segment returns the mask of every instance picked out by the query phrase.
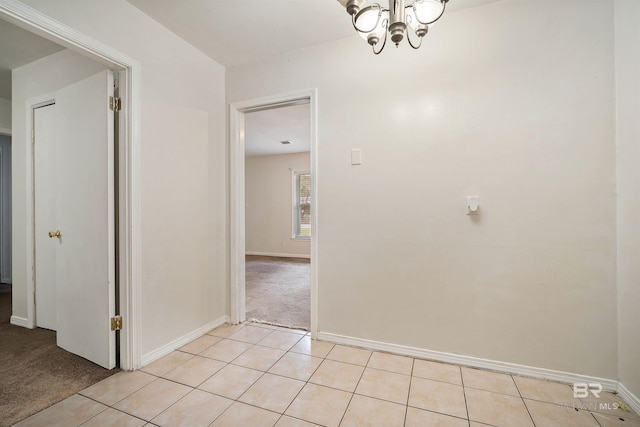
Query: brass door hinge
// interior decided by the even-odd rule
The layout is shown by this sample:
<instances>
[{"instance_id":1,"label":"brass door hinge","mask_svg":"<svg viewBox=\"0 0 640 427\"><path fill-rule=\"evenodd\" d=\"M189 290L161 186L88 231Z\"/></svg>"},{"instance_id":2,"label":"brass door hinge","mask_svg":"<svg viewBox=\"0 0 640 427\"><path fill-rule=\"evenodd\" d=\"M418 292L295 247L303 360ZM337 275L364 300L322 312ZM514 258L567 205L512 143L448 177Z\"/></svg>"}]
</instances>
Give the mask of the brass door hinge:
<instances>
[{"instance_id":1,"label":"brass door hinge","mask_svg":"<svg viewBox=\"0 0 640 427\"><path fill-rule=\"evenodd\" d=\"M123 321L121 316L117 314L117 316L111 318L110 320L111 330L113 331L120 330L122 329Z\"/></svg>"},{"instance_id":2,"label":"brass door hinge","mask_svg":"<svg viewBox=\"0 0 640 427\"><path fill-rule=\"evenodd\" d=\"M109 109L115 112L121 111L122 106L121 99L122 98L110 96L109 99Z\"/></svg>"}]
</instances>

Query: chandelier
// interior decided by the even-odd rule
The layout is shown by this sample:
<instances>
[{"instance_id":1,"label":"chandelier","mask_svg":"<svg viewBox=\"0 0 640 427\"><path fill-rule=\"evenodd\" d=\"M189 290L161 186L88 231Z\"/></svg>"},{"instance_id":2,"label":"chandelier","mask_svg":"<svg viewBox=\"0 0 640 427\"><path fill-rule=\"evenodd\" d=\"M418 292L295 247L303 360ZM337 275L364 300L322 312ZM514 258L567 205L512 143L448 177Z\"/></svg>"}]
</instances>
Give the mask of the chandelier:
<instances>
[{"instance_id":1,"label":"chandelier","mask_svg":"<svg viewBox=\"0 0 640 427\"><path fill-rule=\"evenodd\" d=\"M397 47L407 33L407 42L416 50L421 46L422 40L429 30L429 26L437 21L443 14L448 0L407 0L388 0L389 6L387 10L377 3L361 7L366 0L347 0L346 5L346 10L352 17L353 26L358 32L372 47L374 54L378 54L384 49L387 39L388 32L392 41Z\"/></svg>"}]
</instances>

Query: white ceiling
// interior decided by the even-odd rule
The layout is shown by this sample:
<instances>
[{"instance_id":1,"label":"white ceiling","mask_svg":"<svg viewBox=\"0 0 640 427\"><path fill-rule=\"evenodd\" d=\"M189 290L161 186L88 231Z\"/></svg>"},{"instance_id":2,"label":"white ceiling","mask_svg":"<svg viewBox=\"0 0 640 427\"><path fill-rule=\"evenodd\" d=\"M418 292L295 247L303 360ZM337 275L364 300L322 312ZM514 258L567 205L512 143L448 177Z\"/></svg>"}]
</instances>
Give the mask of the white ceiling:
<instances>
[{"instance_id":1,"label":"white ceiling","mask_svg":"<svg viewBox=\"0 0 640 427\"><path fill-rule=\"evenodd\" d=\"M288 154L306 152L310 151L310 111L309 104L305 104L247 113L245 117L245 155L249 157L282 154ZM280 141L290 141L291 145L283 145Z\"/></svg>"},{"instance_id":2,"label":"white ceiling","mask_svg":"<svg viewBox=\"0 0 640 427\"><path fill-rule=\"evenodd\" d=\"M346 12L340 1L332 0L233 0L229 1L215 0L127 0L132 4L212 58L226 67L262 60L272 56L355 35L350 16ZM447 7L447 14L459 10L491 3L500 0L451 0Z\"/></svg>"},{"instance_id":3,"label":"white ceiling","mask_svg":"<svg viewBox=\"0 0 640 427\"><path fill-rule=\"evenodd\" d=\"M26 64L64 49L65 48L5 21L0 20L0 98L11 99L11 71L12 69Z\"/></svg>"},{"instance_id":4,"label":"white ceiling","mask_svg":"<svg viewBox=\"0 0 640 427\"><path fill-rule=\"evenodd\" d=\"M343 5L347 0L198 0L126 0L216 61L226 67L263 60L276 55L348 37L357 37ZM246 115L245 150L247 156L269 155L309 151L309 106L305 105L251 113ZM487 4L500 0L450 0L447 6L447 14L462 10ZM284 140L290 140L293 144L286 146L279 143Z\"/></svg>"}]
</instances>

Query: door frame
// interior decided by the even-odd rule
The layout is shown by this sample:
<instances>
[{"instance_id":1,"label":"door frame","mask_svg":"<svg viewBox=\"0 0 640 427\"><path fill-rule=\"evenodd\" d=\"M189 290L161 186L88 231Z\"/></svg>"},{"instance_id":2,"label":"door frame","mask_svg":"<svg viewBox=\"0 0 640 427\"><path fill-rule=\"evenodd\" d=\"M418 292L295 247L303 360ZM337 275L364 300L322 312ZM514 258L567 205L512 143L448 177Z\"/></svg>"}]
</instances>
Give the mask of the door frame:
<instances>
[{"instance_id":1,"label":"door frame","mask_svg":"<svg viewBox=\"0 0 640 427\"><path fill-rule=\"evenodd\" d=\"M36 201L35 180L35 161L34 140L31 144L27 144L26 152L28 161L27 164L27 187L32 195L27 205L26 214L28 221L27 246L26 244L28 254L33 254L33 259L27 258L27 265L32 265L31 276L27 275L27 295L34 295L34 298L27 298L27 319L29 328L33 328L38 327L37 313L35 301L35 292L37 292L36 261L35 227L36 219L36 212L35 205ZM51 105L55 105L55 94L45 94L27 100L27 113L26 124L28 131L25 135L32 135L35 130L35 109Z\"/></svg>"},{"instance_id":2,"label":"door frame","mask_svg":"<svg viewBox=\"0 0 640 427\"><path fill-rule=\"evenodd\" d=\"M229 144L230 148L230 282L229 302L231 323L236 324L246 320L245 301L245 254L246 250L245 213L245 113L292 105L308 100L310 108L310 146L311 198L312 213L311 218L311 241L310 326L312 339L316 337L318 330L317 308L318 302L317 280L318 262L318 170L317 163L318 155L317 132L317 88L303 90L233 103L229 106L230 128Z\"/></svg>"},{"instance_id":3,"label":"door frame","mask_svg":"<svg viewBox=\"0 0 640 427\"><path fill-rule=\"evenodd\" d=\"M46 15L16 0L0 0L0 18L94 60L102 63L113 69L118 77L122 105L119 135L119 163L118 212L119 228L118 232L119 246L119 300L120 314L123 318L123 327L120 333L120 367L125 370L132 370L141 367L140 337L141 258L140 245L140 105L141 67L138 61L105 44L53 19ZM33 274L32 269L34 264L33 239L27 238L27 287L33 288ZM27 323L20 326L33 327L34 317L33 297L26 295L28 314ZM27 209L27 236L32 236L33 215L32 208ZM27 190L33 195L32 173L27 179ZM27 144L27 158L32 158L31 144Z\"/></svg>"}]
</instances>

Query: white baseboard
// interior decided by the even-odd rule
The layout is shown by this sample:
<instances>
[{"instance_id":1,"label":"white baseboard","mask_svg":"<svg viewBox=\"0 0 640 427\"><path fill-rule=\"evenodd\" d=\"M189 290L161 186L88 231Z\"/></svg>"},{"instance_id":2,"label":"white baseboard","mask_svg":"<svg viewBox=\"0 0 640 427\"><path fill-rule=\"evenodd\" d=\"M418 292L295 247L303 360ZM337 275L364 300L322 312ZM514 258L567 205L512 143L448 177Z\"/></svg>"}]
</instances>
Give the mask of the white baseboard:
<instances>
[{"instance_id":1,"label":"white baseboard","mask_svg":"<svg viewBox=\"0 0 640 427\"><path fill-rule=\"evenodd\" d=\"M249 252L249 251L245 253L246 255L259 256L281 257L292 258L301 258L310 259L310 255L306 254L294 254L282 253L260 252Z\"/></svg>"},{"instance_id":2,"label":"white baseboard","mask_svg":"<svg viewBox=\"0 0 640 427\"><path fill-rule=\"evenodd\" d=\"M623 399L636 414L640 414L640 399L630 391L620 382L618 384L618 392L619 396Z\"/></svg>"},{"instance_id":3,"label":"white baseboard","mask_svg":"<svg viewBox=\"0 0 640 427\"><path fill-rule=\"evenodd\" d=\"M197 338L201 337L211 330L224 324L229 323L229 316L224 316L203 326L156 349L143 355L141 361L142 367L143 367L160 358L185 345Z\"/></svg>"},{"instance_id":4,"label":"white baseboard","mask_svg":"<svg viewBox=\"0 0 640 427\"><path fill-rule=\"evenodd\" d=\"M324 341L376 350L423 359L426 359L478 368L541 379L550 380L571 384L577 382L602 384L604 390L613 391L618 391L619 382L615 380L589 376L511 363L473 357L406 346L345 336L323 332L319 332L317 338Z\"/></svg>"},{"instance_id":5,"label":"white baseboard","mask_svg":"<svg viewBox=\"0 0 640 427\"><path fill-rule=\"evenodd\" d=\"M26 318L21 317L13 315L12 315L10 319L10 324L26 328L33 329L34 325Z\"/></svg>"}]
</instances>

